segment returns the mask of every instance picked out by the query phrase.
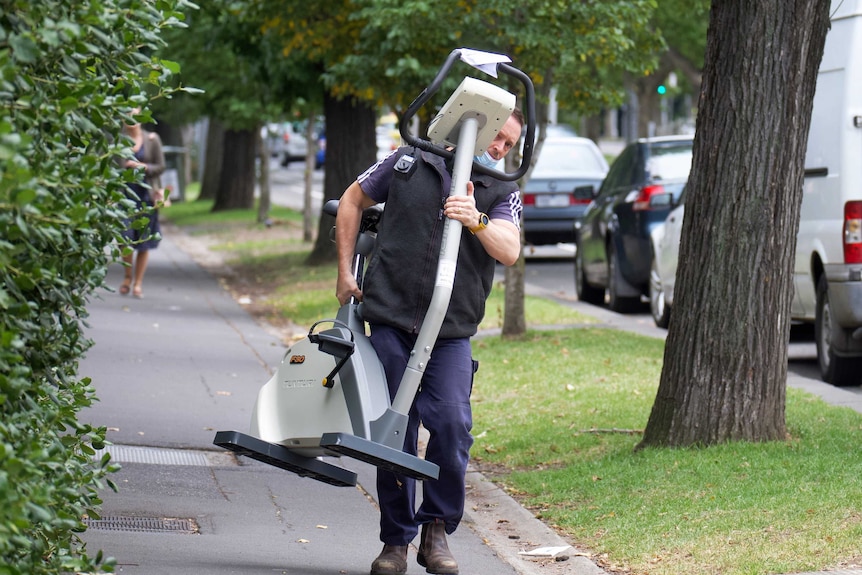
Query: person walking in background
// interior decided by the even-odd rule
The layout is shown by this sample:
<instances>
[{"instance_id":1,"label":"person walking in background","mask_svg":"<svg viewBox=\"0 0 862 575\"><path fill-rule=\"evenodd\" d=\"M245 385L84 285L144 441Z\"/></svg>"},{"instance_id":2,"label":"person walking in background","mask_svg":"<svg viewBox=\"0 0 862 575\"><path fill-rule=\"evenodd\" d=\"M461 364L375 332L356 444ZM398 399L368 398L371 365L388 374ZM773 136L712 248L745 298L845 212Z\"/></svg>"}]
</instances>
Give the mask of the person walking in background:
<instances>
[{"instance_id":1,"label":"person walking in background","mask_svg":"<svg viewBox=\"0 0 862 575\"><path fill-rule=\"evenodd\" d=\"M363 302L363 319L370 324L372 343L386 374L391 399L395 395L431 299L442 238L443 216L464 224L451 302L410 412L403 450L415 456L420 422L430 433L424 458L440 466L439 479L424 482L422 504L415 509L415 480L379 468L377 475L382 551L372 564L371 575L395 575L407 572L407 548L422 527L417 560L431 574L458 574L458 564L450 552L446 537L458 528L465 505L465 478L472 438L471 388L478 363L472 359L470 337L477 332L492 285L496 261L512 266L521 254L520 233L521 202L517 185L474 172L467 186L467 195L449 196L452 166L441 157L412 147L402 147L371 167L346 189L340 200L336 220L336 240L338 255L337 297L342 306L353 296ZM363 209L385 201L385 212L361 291L352 273L353 252ZM518 142L524 120L516 109L478 162L494 167Z\"/></svg>"},{"instance_id":2,"label":"person walking in background","mask_svg":"<svg viewBox=\"0 0 862 575\"><path fill-rule=\"evenodd\" d=\"M124 134L131 139L134 158L124 160L123 167L129 169L138 169L143 171L145 185L131 182L127 195L136 205L135 212L139 214L146 209L154 206L159 199L157 196L162 193L160 176L165 171L165 161L162 143L158 134L144 130L139 123L124 125ZM156 249L160 240L158 209L152 209L148 213L135 216L127 221L127 227L123 234L127 246L133 248L132 252L121 256L124 263L124 279L119 289L121 295L131 294L138 299L143 297L142 285L148 262L150 250ZM147 226L140 227L133 223L141 218L148 218ZM132 116L140 114L140 109L133 109Z\"/></svg>"}]
</instances>

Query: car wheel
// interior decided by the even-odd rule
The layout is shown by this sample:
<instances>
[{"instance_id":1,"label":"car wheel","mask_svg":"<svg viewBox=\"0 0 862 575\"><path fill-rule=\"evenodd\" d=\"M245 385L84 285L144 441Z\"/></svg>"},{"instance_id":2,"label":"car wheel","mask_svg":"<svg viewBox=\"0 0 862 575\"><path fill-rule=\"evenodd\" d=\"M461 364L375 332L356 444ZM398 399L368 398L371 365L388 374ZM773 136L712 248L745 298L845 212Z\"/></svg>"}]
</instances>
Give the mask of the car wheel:
<instances>
[{"instance_id":1,"label":"car wheel","mask_svg":"<svg viewBox=\"0 0 862 575\"><path fill-rule=\"evenodd\" d=\"M657 327L664 328L668 327L670 318L671 308L667 303L660 276L657 269L655 256L653 254L650 272L649 289L649 296L651 313Z\"/></svg>"},{"instance_id":2,"label":"car wheel","mask_svg":"<svg viewBox=\"0 0 862 575\"><path fill-rule=\"evenodd\" d=\"M862 384L862 357L844 357L836 355L832 346L833 336L833 330L838 330L842 328L834 323L829 300L828 283L824 275L820 277L817 287L817 302L815 324L815 337L817 352L817 356L822 378L826 382L838 387L854 386Z\"/></svg>"},{"instance_id":3,"label":"car wheel","mask_svg":"<svg viewBox=\"0 0 862 575\"><path fill-rule=\"evenodd\" d=\"M608 248L608 292L609 298L608 305L611 310L620 313L631 313L638 310L640 306L640 297L628 297L619 295L621 284L625 281L619 268L618 257L612 241L611 241Z\"/></svg>"},{"instance_id":4,"label":"car wheel","mask_svg":"<svg viewBox=\"0 0 862 575\"><path fill-rule=\"evenodd\" d=\"M597 288L588 284L584 270L583 262L580 256L581 250L579 245L576 250L576 254L574 259L575 277L575 284L578 300L587 303L595 305L602 305L604 302L605 290L601 288Z\"/></svg>"}]
</instances>

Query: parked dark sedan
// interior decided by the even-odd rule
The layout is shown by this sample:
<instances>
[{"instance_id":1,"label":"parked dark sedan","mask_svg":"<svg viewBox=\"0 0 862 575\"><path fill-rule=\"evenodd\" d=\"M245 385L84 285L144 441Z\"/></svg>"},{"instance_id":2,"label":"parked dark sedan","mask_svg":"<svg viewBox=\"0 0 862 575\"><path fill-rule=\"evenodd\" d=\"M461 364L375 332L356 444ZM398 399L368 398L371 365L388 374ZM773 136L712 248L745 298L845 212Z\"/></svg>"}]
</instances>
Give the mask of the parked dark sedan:
<instances>
[{"instance_id":1,"label":"parked dark sedan","mask_svg":"<svg viewBox=\"0 0 862 575\"><path fill-rule=\"evenodd\" d=\"M670 210L668 203L649 202L651 197L670 193L674 199L679 198L687 181L691 166L693 136L670 136L639 140L627 146L613 163L599 190L576 225L575 281L578 298L582 301L595 304L604 303L607 290L609 309L624 313L638 310L642 306L641 297L648 294L651 261L652 257L650 235L653 229L663 223Z\"/></svg>"},{"instance_id":2,"label":"parked dark sedan","mask_svg":"<svg viewBox=\"0 0 862 575\"><path fill-rule=\"evenodd\" d=\"M541 148L539 158L523 191L523 223L526 243L536 245L562 243L572 243L574 239L573 222L582 216L590 199L577 200L572 192L577 187L587 185L598 187L608 171L608 165L600 150L591 139L579 137L554 136L546 138Z\"/></svg>"}]
</instances>

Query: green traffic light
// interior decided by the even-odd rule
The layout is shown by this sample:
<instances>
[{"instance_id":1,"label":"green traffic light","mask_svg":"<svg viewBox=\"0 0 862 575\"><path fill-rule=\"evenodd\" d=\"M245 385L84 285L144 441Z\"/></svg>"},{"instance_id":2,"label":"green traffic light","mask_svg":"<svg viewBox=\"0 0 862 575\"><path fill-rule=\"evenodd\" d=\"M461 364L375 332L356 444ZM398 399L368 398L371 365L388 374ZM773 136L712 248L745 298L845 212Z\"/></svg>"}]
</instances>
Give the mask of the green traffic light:
<instances>
[{"instance_id":1,"label":"green traffic light","mask_svg":"<svg viewBox=\"0 0 862 575\"><path fill-rule=\"evenodd\" d=\"M667 90L666 86L662 85L659 85L657 88L657 93L660 95L664 95L667 91Z\"/></svg>"}]
</instances>

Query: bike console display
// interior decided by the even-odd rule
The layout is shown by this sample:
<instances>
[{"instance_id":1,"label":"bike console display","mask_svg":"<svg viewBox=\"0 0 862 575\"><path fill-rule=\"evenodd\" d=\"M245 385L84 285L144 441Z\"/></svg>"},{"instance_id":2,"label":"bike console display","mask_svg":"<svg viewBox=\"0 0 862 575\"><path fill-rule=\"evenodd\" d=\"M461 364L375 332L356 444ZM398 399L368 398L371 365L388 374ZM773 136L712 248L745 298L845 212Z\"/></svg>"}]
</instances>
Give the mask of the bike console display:
<instances>
[{"instance_id":1,"label":"bike console display","mask_svg":"<svg viewBox=\"0 0 862 575\"><path fill-rule=\"evenodd\" d=\"M400 121L400 131L402 138L407 144L449 159L455 155L451 148L457 145L461 125L468 119L476 119L478 124L478 134L472 156L482 155L515 108L516 96L492 84L467 76L429 125L428 139L419 138L410 131L411 122L421 107L427 103L440 88L456 62L461 60L477 69L496 77L499 72L522 84L524 98L523 107L526 123L520 166L513 172L504 172L475 163L472 170L505 181L516 181L526 174L530 166L536 130L535 95L532 81L525 73L508 64L509 57L465 49L457 49L452 51L432 82L408 107ZM488 56L490 64L478 66L474 60L478 56Z\"/></svg>"},{"instance_id":2,"label":"bike console display","mask_svg":"<svg viewBox=\"0 0 862 575\"><path fill-rule=\"evenodd\" d=\"M478 123L478 132L473 155L481 155L488 148L515 108L516 96L508 91L487 82L466 76L431 122L428 129L428 138L436 144L453 147L457 145L460 128L466 118L475 118Z\"/></svg>"}]
</instances>

